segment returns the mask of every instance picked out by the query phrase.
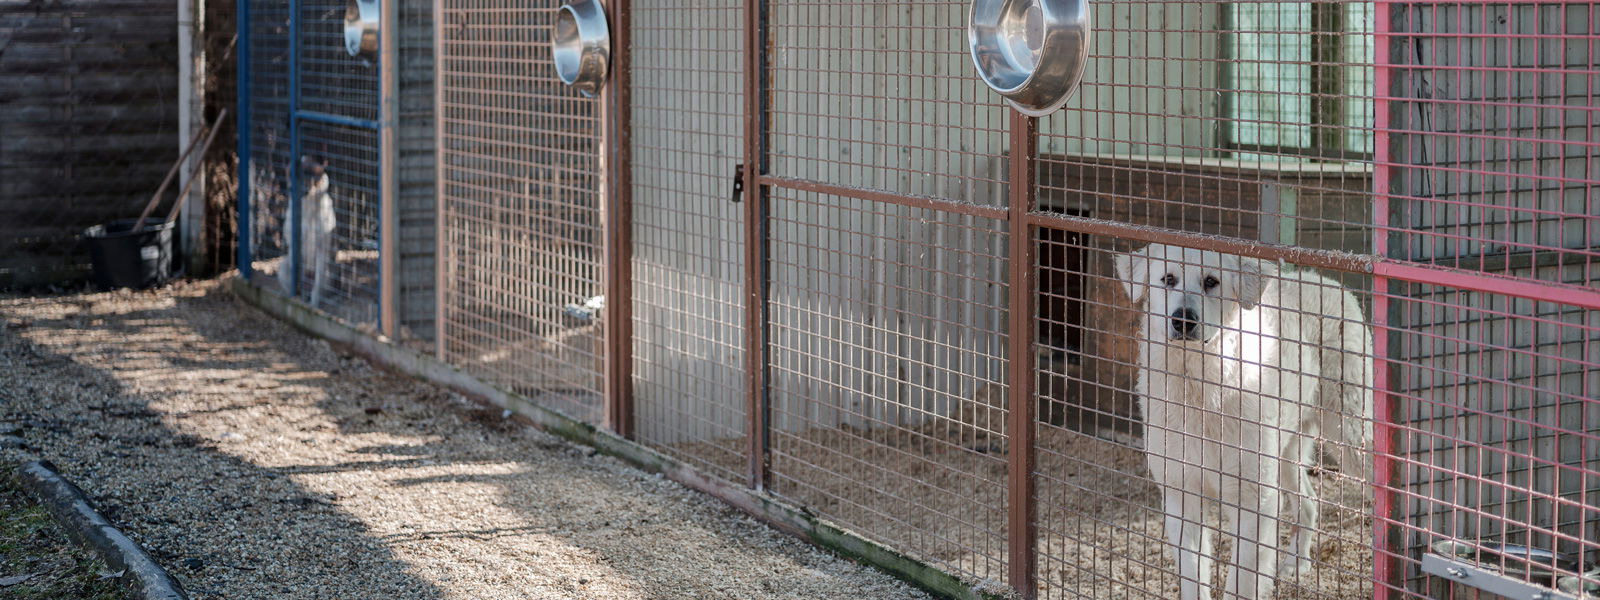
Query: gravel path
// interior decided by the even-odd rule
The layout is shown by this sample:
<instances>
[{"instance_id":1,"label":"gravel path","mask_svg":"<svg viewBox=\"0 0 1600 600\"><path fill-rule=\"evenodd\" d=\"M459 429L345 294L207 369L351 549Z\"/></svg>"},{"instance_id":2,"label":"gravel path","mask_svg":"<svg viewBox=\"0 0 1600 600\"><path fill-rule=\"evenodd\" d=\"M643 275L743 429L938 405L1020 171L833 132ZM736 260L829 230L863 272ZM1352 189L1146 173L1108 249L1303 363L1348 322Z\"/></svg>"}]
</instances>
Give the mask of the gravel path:
<instances>
[{"instance_id":1,"label":"gravel path","mask_svg":"<svg viewBox=\"0 0 1600 600\"><path fill-rule=\"evenodd\" d=\"M19 423L25 447L0 449L0 459L47 458L89 493L103 511L164 564L195 598L845 598L926 598L922 594L877 571L845 561L771 530L703 495L523 426L432 385L385 372L288 328L233 299L221 281L189 282L159 291L0 299L0 423Z\"/></svg>"}]
</instances>

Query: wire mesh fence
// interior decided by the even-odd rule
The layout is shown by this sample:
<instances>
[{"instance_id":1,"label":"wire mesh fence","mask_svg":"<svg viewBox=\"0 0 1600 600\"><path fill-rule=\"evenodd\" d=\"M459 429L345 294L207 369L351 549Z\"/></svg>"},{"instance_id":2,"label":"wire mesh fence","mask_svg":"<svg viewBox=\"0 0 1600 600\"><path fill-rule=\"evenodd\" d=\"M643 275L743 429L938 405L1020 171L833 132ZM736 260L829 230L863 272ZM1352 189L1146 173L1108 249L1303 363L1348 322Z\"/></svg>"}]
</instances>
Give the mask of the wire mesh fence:
<instances>
[{"instance_id":1,"label":"wire mesh fence","mask_svg":"<svg viewBox=\"0 0 1600 600\"><path fill-rule=\"evenodd\" d=\"M439 355L496 383L557 408L580 420L598 423L604 412L601 394L604 356L601 224L598 169L599 129L597 103L569 93L556 77L548 45L558 7L554 1L535 5L449 1L439 5L437 34L440 245Z\"/></svg>"},{"instance_id":2,"label":"wire mesh fence","mask_svg":"<svg viewBox=\"0 0 1600 600\"><path fill-rule=\"evenodd\" d=\"M1600 92L1594 4L1578 2L1096 2L1083 87L1059 114L1021 120L969 72L965 3L624 0L610 7L630 41L613 54L618 76L596 101L560 85L548 49L557 5L444 0L437 5L439 357L484 379L591 424L631 414L618 430L724 484L743 486L949 573L976 589L1047 598L1451 598L1584 593L1600 563L1600 346L1595 96ZM360 215L340 224L348 280L365 282ZM605 348L608 319L631 324L630 348ZM333 124L300 125L302 141L349 139ZM258 155L282 152L263 137Z\"/></svg>"},{"instance_id":3,"label":"wire mesh fence","mask_svg":"<svg viewBox=\"0 0 1600 600\"><path fill-rule=\"evenodd\" d=\"M348 53L345 42L345 2L250 0L247 44L249 133L243 145L249 172L248 201L250 276L263 285L302 300L314 308L353 323L376 325L380 311L381 154L378 122L380 73L371 59Z\"/></svg>"},{"instance_id":4,"label":"wire mesh fence","mask_svg":"<svg viewBox=\"0 0 1600 600\"><path fill-rule=\"evenodd\" d=\"M741 161L743 138L743 4L736 0L695 2L636 2L632 7L635 64L632 77L633 257L634 407L638 440L724 479L738 482L748 475L748 430L744 280L747 266L740 250L744 224L743 207L730 201L730 178Z\"/></svg>"}]
</instances>

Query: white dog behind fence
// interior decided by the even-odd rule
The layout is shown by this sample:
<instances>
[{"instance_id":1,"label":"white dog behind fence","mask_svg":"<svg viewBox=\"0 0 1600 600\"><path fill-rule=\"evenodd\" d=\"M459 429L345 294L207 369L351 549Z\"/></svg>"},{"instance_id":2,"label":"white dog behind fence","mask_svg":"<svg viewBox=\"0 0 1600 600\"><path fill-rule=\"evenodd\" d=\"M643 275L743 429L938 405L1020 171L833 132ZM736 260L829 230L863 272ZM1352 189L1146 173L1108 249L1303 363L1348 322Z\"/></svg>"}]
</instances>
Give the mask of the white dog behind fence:
<instances>
[{"instance_id":1,"label":"white dog behind fence","mask_svg":"<svg viewBox=\"0 0 1600 600\"><path fill-rule=\"evenodd\" d=\"M1270 597L1279 571L1297 572L1308 567L1317 528L1317 503L1307 470L1316 465L1316 440L1327 440L1345 470L1363 473L1365 460L1357 452L1371 441L1372 337L1355 297L1338 283L1309 271L1280 271L1274 263L1214 252L1158 244L1117 258L1116 269L1135 305L1144 304L1139 351L1139 376L1135 388L1145 420L1147 463L1162 492L1166 534L1175 549L1182 600L1211 598L1213 536L1202 520L1206 506L1217 502L1234 540L1225 598L1264 599ZM1289 524L1289 547L1279 551L1280 523Z\"/></svg>"},{"instance_id":2,"label":"white dog behind fence","mask_svg":"<svg viewBox=\"0 0 1600 600\"><path fill-rule=\"evenodd\" d=\"M302 268L309 268L311 272L309 303L314 308L320 308L325 287L329 284L328 271L335 257L334 235L337 228L337 220L330 188L331 184L325 161L319 161L307 156L302 159L302 173L305 178L306 191L300 202L300 235L306 241L300 246ZM293 273L279 280L285 290L291 289L291 278L298 278L300 273ZM294 235L289 235L291 247L295 242Z\"/></svg>"}]
</instances>

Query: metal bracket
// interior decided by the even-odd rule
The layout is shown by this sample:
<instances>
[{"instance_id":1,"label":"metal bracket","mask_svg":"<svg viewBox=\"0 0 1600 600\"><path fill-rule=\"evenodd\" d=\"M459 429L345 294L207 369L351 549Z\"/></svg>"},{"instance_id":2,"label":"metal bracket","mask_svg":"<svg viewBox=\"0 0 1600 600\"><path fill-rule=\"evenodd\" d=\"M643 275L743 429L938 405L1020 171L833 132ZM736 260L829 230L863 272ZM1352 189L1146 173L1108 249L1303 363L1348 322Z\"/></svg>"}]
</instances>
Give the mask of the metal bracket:
<instances>
[{"instance_id":1,"label":"metal bracket","mask_svg":"<svg viewBox=\"0 0 1600 600\"><path fill-rule=\"evenodd\" d=\"M731 194L730 199L731 203L739 203L742 198L742 194L745 188L745 180L744 176L745 168L745 164L741 163L736 165Z\"/></svg>"},{"instance_id":2,"label":"metal bracket","mask_svg":"<svg viewBox=\"0 0 1600 600\"><path fill-rule=\"evenodd\" d=\"M1484 569L1469 563L1455 560L1433 553L1424 553L1421 570L1425 573L1444 578L1453 582L1514 600L1579 600L1574 596L1569 595L1553 588L1527 582Z\"/></svg>"}]
</instances>

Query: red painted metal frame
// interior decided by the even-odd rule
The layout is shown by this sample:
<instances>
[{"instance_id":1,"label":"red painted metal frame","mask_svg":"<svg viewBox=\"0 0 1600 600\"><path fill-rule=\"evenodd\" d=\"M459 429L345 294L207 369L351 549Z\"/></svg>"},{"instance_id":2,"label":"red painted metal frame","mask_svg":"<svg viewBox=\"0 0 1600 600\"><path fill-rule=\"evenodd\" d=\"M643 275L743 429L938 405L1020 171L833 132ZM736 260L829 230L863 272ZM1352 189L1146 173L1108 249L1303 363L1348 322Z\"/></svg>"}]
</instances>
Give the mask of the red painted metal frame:
<instances>
[{"instance_id":1,"label":"red painted metal frame","mask_svg":"<svg viewBox=\"0 0 1600 600\"><path fill-rule=\"evenodd\" d=\"M1387 359L1389 352L1389 312L1388 279L1383 275L1375 272L1372 281L1372 297L1374 404L1373 448L1374 530L1374 600L1388 600L1404 590L1391 587L1397 580L1399 558L1395 549L1400 527L1394 519L1395 495L1392 488L1396 465L1393 456L1396 432L1390 370ZM1377 257L1387 257L1390 183L1393 168L1389 135L1390 121L1390 81L1393 73L1389 66L1391 60L1390 37L1392 7L1387 0L1377 0L1374 9L1374 124L1373 223L1372 254Z\"/></svg>"},{"instance_id":2,"label":"red painted metal frame","mask_svg":"<svg viewBox=\"0 0 1600 600\"><path fill-rule=\"evenodd\" d=\"M613 50L611 57L611 80L606 89L601 121L603 134L604 222L603 226L606 306L603 322L605 330L605 422L612 431L625 438L632 439L634 424L632 369L632 245L631 86L631 0L612 0Z\"/></svg>"}]
</instances>

